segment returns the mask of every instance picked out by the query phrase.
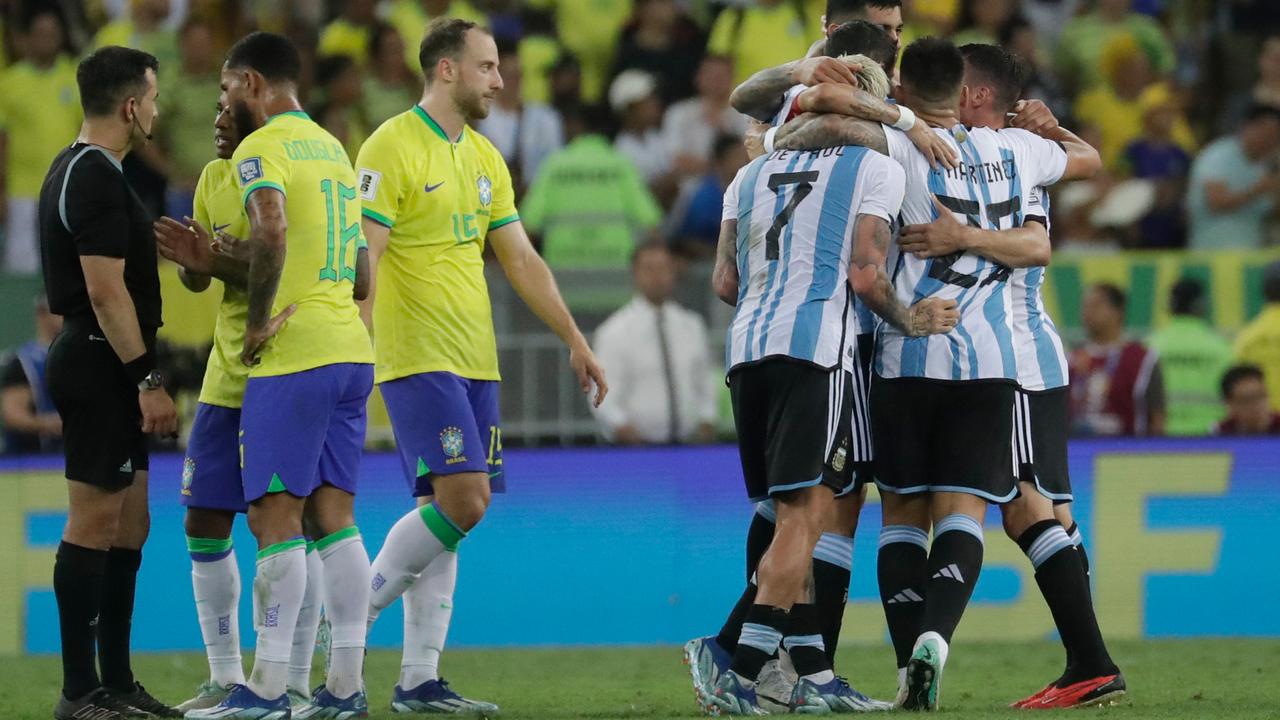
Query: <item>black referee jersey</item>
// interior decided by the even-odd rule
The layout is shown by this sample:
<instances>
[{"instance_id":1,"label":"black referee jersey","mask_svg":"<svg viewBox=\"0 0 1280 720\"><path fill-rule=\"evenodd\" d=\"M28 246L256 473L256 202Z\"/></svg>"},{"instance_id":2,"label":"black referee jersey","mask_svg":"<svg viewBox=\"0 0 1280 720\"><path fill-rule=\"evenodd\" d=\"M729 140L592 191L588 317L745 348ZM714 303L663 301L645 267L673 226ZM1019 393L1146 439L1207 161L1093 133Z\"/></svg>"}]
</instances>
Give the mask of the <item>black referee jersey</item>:
<instances>
[{"instance_id":1,"label":"black referee jersey","mask_svg":"<svg viewBox=\"0 0 1280 720\"><path fill-rule=\"evenodd\" d=\"M101 256L125 259L124 282L134 305L143 335L150 340L161 323L161 297L152 220L124 178L119 162L102 147L77 142L63 151L55 158L42 186L39 202L39 224L45 286L51 312L61 315L69 322L98 325L88 295L80 260L80 256Z\"/></svg>"}]
</instances>

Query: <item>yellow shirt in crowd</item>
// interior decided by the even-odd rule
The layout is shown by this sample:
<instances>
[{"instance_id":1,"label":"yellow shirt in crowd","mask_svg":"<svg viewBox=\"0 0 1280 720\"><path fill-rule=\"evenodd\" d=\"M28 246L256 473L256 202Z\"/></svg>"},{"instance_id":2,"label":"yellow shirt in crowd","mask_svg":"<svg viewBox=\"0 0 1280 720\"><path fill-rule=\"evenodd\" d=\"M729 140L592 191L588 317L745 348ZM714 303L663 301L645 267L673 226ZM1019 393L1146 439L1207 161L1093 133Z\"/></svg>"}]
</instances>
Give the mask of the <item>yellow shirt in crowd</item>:
<instances>
[{"instance_id":1,"label":"yellow shirt in crowd","mask_svg":"<svg viewBox=\"0 0 1280 720\"><path fill-rule=\"evenodd\" d=\"M69 57L59 57L50 69L42 70L25 61L14 64L0 74L0 127L7 135L7 190L13 197L37 199L46 173L53 159L60 151L74 142L78 134L82 118L75 75L76 63Z\"/></svg>"}]
</instances>

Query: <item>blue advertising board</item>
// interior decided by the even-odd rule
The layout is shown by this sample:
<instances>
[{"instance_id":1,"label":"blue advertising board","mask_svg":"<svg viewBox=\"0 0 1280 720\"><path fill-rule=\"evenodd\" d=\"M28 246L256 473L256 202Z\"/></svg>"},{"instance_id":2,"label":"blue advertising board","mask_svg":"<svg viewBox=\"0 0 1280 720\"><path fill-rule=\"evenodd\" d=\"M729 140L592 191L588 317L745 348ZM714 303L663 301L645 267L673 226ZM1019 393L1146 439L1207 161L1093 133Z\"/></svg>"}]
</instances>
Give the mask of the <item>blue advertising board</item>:
<instances>
[{"instance_id":1,"label":"blue advertising board","mask_svg":"<svg viewBox=\"0 0 1280 720\"><path fill-rule=\"evenodd\" d=\"M715 630L744 582L743 538L750 515L734 447L506 451L509 493L495 496L488 517L460 547L460 572L450 646L493 646L674 643ZM1070 463L1076 497L1075 512L1089 547L1099 619L1110 637L1280 636L1280 616L1273 612L1280 590L1269 531L1280 516L1280 440L1215 440L1087 441L1072 443ZM57 458L0 463L0 571L13 581L0 585L0 654L57 652L59 645L56 609L51 586L53 556L65 517L65 488ZM190 650L202 648L192 598L179 499L181 457L152 458L152 529L139 582L134 646L144 650ZM960 636L1023 639L1052 636L1052 627L1025 557L1003 534L995 512L987 520L986 564ZM399 461L391 454L370 454L364 462L356 516L371 555L376 553L389 528L411 505ZM858 533L844 641L881 641L886 633L875 590L875 551L880 509L872 492ZM394 647L400 639L399 603L386 611L372 631L371 646ZM237 558L246 579L253 573L255 543L241 520L234 531ZM250 596L242 597L242 636L251 643ZM1240 604L1243 597L1271 599Z\"/></svg>"}]
</instances>

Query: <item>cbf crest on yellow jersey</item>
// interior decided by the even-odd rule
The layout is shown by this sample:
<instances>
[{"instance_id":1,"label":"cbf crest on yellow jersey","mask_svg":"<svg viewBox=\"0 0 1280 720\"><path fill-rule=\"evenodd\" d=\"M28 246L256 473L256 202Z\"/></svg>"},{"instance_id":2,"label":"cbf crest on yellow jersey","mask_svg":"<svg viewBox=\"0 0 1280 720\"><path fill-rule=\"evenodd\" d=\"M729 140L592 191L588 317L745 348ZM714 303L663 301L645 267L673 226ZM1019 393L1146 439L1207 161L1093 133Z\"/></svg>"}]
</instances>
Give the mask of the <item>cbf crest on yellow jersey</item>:
<instances>
[{"instance_id":1,"label":"cbf crest on yellow jersey","mask_svg":"<svg viewBox=\"0 0 1280 720\"><path fill-rule=\"evenodd\" d=\"M298 307L274 338L269 340L261 354L261 362L249 371L252 377L289 374L337 363L372 363L371 343L353 298L356 251L363 243L355 172L345 151L335 138L300 111L276 115L242 141L232 160L243 204L253 192L268 187L285 194L287 225L285 264L271 313L275 315L291 304Z\"/></svg>"},{"instance_id":2,"label":"cbf crest on yellow jersey","mask_svg":"<svg viewBox=\"0 0 1280 720\"><path fill-rule=\"evenodd\" d=\"M241 408L249 368L241 362L247 312L247 298L245 290L225 284L215 323L214 342L207 365L199 397L199 402L231 408ZM241 202L241 194L233 163L229 160L217 159L207 164L201 173L195 190L193 218L212 233L223 231L236 238L248 238L248 224Z\"/></svg>"},{"instance_id":3,"label":"cbf crest on yellow jersey","mask_svg":"<svg viewBox=\"0 0 1280 720\"><path fill-rule=\"evenodd\" d=\"M488 233L518 220L510 174L501 154L485 137L466 127L455 141L419 106L387 120L362 146L357 160L363 216L391 229L387 248L379 261L373 317L377 361L376 380L381 382L420 373L442 371L477 380L498 380L497 352L482 255Z\"/></svg>"}]
</instances>

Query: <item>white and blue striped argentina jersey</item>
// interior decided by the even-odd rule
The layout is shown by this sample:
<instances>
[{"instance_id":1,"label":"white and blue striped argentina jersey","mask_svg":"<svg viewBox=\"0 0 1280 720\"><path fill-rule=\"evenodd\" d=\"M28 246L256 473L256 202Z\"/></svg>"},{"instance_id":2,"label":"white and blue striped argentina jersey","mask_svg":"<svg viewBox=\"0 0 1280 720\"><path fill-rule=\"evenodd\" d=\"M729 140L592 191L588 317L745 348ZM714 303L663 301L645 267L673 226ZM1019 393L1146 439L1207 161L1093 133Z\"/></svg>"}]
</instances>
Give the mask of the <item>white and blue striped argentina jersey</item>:
<instances>
[{"instance_id":1,"label":"white and blue striped argentina jersey","mask_svg":"<svg viewBox=\"0 0 1280 720\"><path fill-rule=\"evenodd\" d=\"M1052 319L1046 310L1041 292L1046 272L1046 267L1013 269L1008 282L1011 302L1015 348L1017 352L1018 382L1024 390L1036 392L1064 387L1068 384L1068 363L1063 342ZM1049 197L1044 187L1036 187L1027 192L1024 218L1039 218L1049 229Z\"/></svg>"},{"instance_id":2,"label":"white and blue striped argentina jersey","mask_svg":"<svg viewBox=\"0 0 1280 720\"><path fill-rule=\"evenodd\" d=\"M899 300L907 307L929 296L956 300L962 317L952 332L924 337L908 337L888 323L880 323L877 334L876 373L884 378L913 377L957 381L1001 379L1015 382L1020 378L1008 280L1011 270L968 251L922 260L898 251L896 242L889 255L890 274ZM938 217L933 197L969 226L998 230L1020 227L1026 214L1026 191L1055 183L1066 170L1066 153L1058 144L1021 130L964 129L959 142L950 130L936 129L957 151L961 163L955 170L933 169L902 132L885 127L891 157L906 170L906 190L901 217L902 225L929 223Z\"/></svg>"},{"instance_id":3,"label":"white and blue striped argentina jersey","mask_svg":"<svg viewBox=\"0 0 1280 720\"><path fill-rule=\"evenodd\" d=\"M859 215L871 215L891 222L902 206L904 170L887 157L861 147L846 146L813 151L777 151L752 161L740 171L726 192L723 218L737 220L738 299L726 342L726 367L730 369L772 357L789 357L825 368L852 367L856 352L856 335L871 328L859 328L858 302L848 282L853 233Z\"/></svg>"},{"instance_id":4,"label":"white and blue striped argentina jersey","mask_svg":"<svg viewBox=\"0 0 1280 720\"><path fill-rule=\"evenodd\" d=\"M802 84L796 84L784 94L782 105L772 120L771 124L776 127L780 127L797 114L794 105L799 95L809 88ZM865 303L858 301L855 306L858 323L858 334L872 334L875 329L875 315Z\"/></svg>"}]
</instances>

